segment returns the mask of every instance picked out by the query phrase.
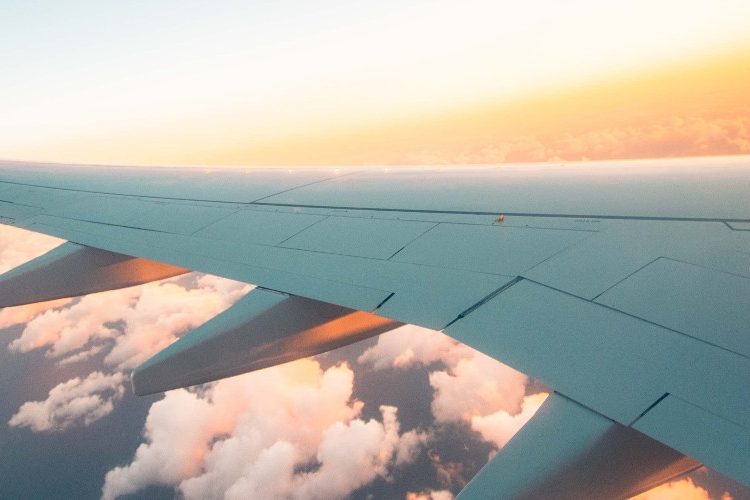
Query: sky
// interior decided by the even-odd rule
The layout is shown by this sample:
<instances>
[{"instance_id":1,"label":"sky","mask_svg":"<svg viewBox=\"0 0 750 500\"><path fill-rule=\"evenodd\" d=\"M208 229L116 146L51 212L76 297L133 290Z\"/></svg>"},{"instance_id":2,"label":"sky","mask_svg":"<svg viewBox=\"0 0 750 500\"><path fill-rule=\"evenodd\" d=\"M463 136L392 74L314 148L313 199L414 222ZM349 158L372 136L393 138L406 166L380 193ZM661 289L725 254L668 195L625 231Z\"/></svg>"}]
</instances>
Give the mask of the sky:
<instances>
[{"instance_id":1,"label":"sky","mask_svg":"<svg viewBox=\"0 0 750 500\"><path fill-rule=\"evenodd\" d=\"M508 2L490 0L373 2L332 0L304 2L214 2L196 1L128 2L0 2L0 154L1 158L91 163L260 165L265 164L459 163L740 153L748 151L750 63L750 4L744 0L598 2L593 0Z\"/></svg>"},{"instance_id":2,"label":"sky","mask_svg":"<svg viewBox=\"0 0 750 500\"><path fill-rule=\"evenodd\" d=\"M384 1L232 2L0 1L0 158L57 162L166 165L460 164L740 154L750 152L750 5L745 0L600 2L592 1ZM412 326L321 356L187 390L140 398L133 396L128 383L131 369L178 337L223 310L251 289L251 285L195 273L134 288L51 303L0 310L0 451L0 496L101 498L244 498L261 493L287 498L390 498L445 500L451 498L541 405L548 389L523 374L432 331ZM640 500L750 498L749 491L705 468L647 493ZM7 270L57 245L55 240L0 225L0 271Z\"/></svg>"}]
</instances>

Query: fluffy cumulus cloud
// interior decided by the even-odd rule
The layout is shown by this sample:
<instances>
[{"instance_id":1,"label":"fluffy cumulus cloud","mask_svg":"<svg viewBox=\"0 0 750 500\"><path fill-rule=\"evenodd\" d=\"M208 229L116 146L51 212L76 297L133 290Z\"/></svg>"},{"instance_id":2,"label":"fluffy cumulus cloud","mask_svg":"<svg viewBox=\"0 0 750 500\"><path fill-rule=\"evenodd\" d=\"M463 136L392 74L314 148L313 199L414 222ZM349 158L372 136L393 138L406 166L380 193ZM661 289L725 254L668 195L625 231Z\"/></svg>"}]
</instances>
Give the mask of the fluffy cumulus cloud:
<instances>
[{"instance_id":1,"label":"fluffy cumulus cloud","mask_svg":"<svg viewBox=\"0 0 750 500\"><path fill-rule=\"evenodd\" d=\"M112 470L107 474L102 497L110 498L134 492L148 485L159 484L173 486L186 498L341 498L378 477L387 477L394 466L413 460L426 436L418 431L401 432L395 407L381 406L381 420L359 418L363 403L352 399L354 373L347 365L339 365L323 370L314 360L301 360L295 362L217 382L201 393L182 390L172 391L151 407L144 430L146 441L138 449L130 464Z\"/></svg>"},{"instance_id":2,"label":"fluffy cumulus cloud","mask_svg":"<svg viewBox=\"0 0 750 500\"><path fill-rule=\"evenodd\" d=\"M429 377L430 383L435 392L432 407L433 413L438 421L469 420L476 415L485 415L500 410L513 414L520 412L522 399L525 393L526 376L501 363L478 352L472 351L470 357L460 359L456 364L445 369L432 372Z\"/></svg>"},{"instance_id":3,"label":"fluffy cumulus cloud","mask_svg":"<svg viewBox=\"0 0 750 500\"><path fill-rule=\"evenodd\" d=\"M51 301L32 304L23 306L11 307L0 309L0 329L27 323L44 312L72 303L72 299L60 299Z\"/></svg>"},{"instance_id":4,"label":"fluffy cumulus cloud","mask_svg":"<svg viewBox=\"0 0 750 500\"><path fill-rule=\"evenodd\" d=\"M707 490L694 484L692 479L686 478L681 480L666 483L633 498L630 500L710 500L712 498ZM723 500L732 500L731 496L725 493L721 498Z\"/></svg>"},{"instance_id":5,"label":"fluffy cumulus cloud","mask_svg":"<svg viewBox=\"0 0 750 500\"><path fill-rule=\"evenodd\" d=\"M502 448L513 436L519 430L530 420L549 395L545 393L539 393L530 395L524 397L521 406L521 411L515 414L500 410L484 416L478 415L471 417L471 427L482 435L483 439L494 443L498 448Z\"/></svg>"},{"instance_id":6,"label":"fluffy cumulus cloud","mask_svg":"<svg viewBox=\"0 0 750 500\"><path fill-rule=\"evenodd\" d=\"M471 356L471 350L445 335L435 331L412 325L406 325L379 336L376 345L368 349L357 359L360 364L368 364L378 370L390 368L406 368L416 365L427 365L437 362L442 362L448 365L455 365L459 360Z\"/></svg>"},{"instance_id":7,"label":"fluffy cumulus cloud","mask_svg":"<svg viewBox=\"0 0 750 500\"><path fill-rule=\"evenodd\" d=\"M24 324L22 334L7 345L10 350L21 354L43 348L47 357L56 359L60 365L81 362L103 352L104 366L113 373L106 375L96 371L84 379L74 378L53 388L45 401L31 401L24 403L10 420L9 425L30 427L34 432L49 432L66 429L75 425L87 425L110 413L124 392L123 382L131 369L178 338L182 334L198 326L225 309L251 289L249 285L221 278L194 274L129 288L85 296L79 299L65 299L0 310L0 328ZM58 245L59 240L10 227L0 227L0 265L3 269L12 268Z\"/></svg>"},{"instance_id":8,"label":"fluffy cumulus cloud","mask_svg":"<svg viewBox=\"0 0 750 500\"><path fill-rule=\"evenodd\" d=\"M407 325L379 337L376 345L365 351L358 359L359 363L370 364L376 369L395 368L405 368L416 365L428 365L439 362L441 366L430 372L429 381L434 391L432 405L432 412L437 422L464 422L481 434L483 438L501 447L532 417L546 397L546 393L526 396L527 376L438 332L411 325Z\"/></svg>"},{"instance_id":9,"label":"fluffy cumulus cloud","mask_svg":"<svg viewBox=\"0 0 750 500\"><path fill-rule=\"evenodd\" d=\"M64 363L84 359L104 348L102 343L106 341L108 351L104 361L106 365L119 370L131 369L172 342L181 334L198 326L225 309L250 289L248 285L211 276L196 277L196 286L192 288L181 285L173 279L120 290L88 295L75 302L52 309L45 307L28 321L20 337L11 342L8 348L21 353L44 347L49 358L64 358Z\"/></svg>"},{"instance_id":10,"label":"fluffy cumulus cloud","mask_svg":"<svg viewBox=\"0 0 750 500\"><path fill-rule=\"evenodd\" d=\"M94 372L84 379L74 378L54 387L44 401L32 401L24 403L8 422L11 427L28 427L35 431L61 431L77 424L89 425L112 412L115 402L123 396L125 389L124 385L125 377L122 373L104 374L100 372Z\"/></svg>"}]
</instances>

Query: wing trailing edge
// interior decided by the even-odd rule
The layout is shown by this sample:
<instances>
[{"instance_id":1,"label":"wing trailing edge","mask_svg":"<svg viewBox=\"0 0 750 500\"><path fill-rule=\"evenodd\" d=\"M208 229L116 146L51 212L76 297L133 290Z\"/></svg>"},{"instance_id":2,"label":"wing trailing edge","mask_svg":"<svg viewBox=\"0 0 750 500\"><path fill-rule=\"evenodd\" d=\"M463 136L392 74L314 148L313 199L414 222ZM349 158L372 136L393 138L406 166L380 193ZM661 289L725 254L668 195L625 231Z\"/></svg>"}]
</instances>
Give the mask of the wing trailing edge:
<instances>
[{"instance_id":1,"label":"wing trailing edge","mask_svg":"<svg viewBox=\"0 0 750 500\"><path fill-rule=\"evenodd\" d=\"M123 288L142 284L186 273L187 269L146 259L121 254L68 242L66 242L43 255L15 268L0 276L0 308L15 306Z\"/></svg>"},{"instance_id":2,"label":"wing trailing edge","mask_svg":"<svg viewBox=\"0 0 750 500\"><path fill-rule=\"evenodd\" d=\"M545 402L537 413L477 475L462 491L458 498L464 500L493 498L514 499L614 499L631 497L699 467L700 463L633 429L617 423L555 392Z\"/></svg>"},{"instance_id":3,"label":"wing trailing edge","mask_svg":"<svg viewBox=\"0 0 750 500\"><path fill-rule=\"evenodd\" d=\"M401 323L369 313L314 300L256 288L228 309L178 340L135 369L132 376L133 390L139 396L208 382L276 365L325 352L386 332L401 325Z\"/></svg>"}]
</instances>

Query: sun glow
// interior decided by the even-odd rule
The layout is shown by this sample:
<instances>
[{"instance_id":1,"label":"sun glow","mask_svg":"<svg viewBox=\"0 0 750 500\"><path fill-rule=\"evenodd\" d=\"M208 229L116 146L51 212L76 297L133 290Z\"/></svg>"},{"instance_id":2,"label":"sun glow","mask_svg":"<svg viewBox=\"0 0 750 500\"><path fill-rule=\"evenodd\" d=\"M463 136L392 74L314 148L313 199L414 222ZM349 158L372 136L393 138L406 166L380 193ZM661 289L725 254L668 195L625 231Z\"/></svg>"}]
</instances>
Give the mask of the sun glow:
<instances>
[{"instance_id":1,"label":"sun glow","mask_svg":"<svg viewBox=\"0 0 750 500\"><path fill-rule=\"evenodd\" d=\"M528 117L560 113L560 102L548 108L550 92L652 73L749 47L750 4L744 1L639 1L617 4L581 0L570 2L536 1L523 3L480 0L459 3L412 1L398 3L368 4L337 1L255 3L212 5L177 2L99 7L45 2L34 8L20 4L3 6L0 21L4 76L0 84L0 157L63 161L157 164L262 164L410 162L447 141L456 143L470 117L473 137L506 131L476 111L541 98L529 114L516 112L511 118L528 122ZM572 111L587 110L587 96L578 96ZM435 135L431 130L445 121L457 124ZM413 140L429 142L415 149ZM621 105L616 111L626 115L630 112ZM597 118L606 121L613 117L608 113Z\"/></svg>"}]
</instances>

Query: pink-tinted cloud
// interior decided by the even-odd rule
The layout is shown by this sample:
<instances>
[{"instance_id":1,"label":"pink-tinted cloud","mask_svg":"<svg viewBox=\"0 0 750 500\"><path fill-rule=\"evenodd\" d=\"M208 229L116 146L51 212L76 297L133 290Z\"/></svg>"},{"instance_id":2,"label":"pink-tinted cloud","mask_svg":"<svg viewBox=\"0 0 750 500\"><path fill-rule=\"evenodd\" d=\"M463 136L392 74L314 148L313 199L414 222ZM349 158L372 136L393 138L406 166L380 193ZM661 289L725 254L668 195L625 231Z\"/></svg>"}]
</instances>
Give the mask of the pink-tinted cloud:
<instances>
[{"instance_id":1,"label":"pink-tinted cloud","mask_svg":"<svg viewBox=\"0 0 750 500\"><path fill-rule=\"evenodd\" d=\"M420 492L408 492L406 495L405 500L453 500L454 496L450 491L446 490L440 490L436 491L428 490L424 490Z\"/></svg>"},{"instance_id":2,"label":"pink-tinted cloud","mask_svg":"<svg viewBox=\"0 0 750 500\"><path fill-rule=\"evenodd\" d=\"M633 498L630 500L712 500L707 490L694 484L690 478L679 480L666 483ZM724 495L721 500L731 500L731 496Z\"/></svg>"},{"instance_id":3,"label":"pink-tinted cloud","mask_svg":"<svg viewBox=\"0 0 750 500\"><path fill-rule=\"evenodd\" d=\"M121 369L129 369L133 368L174 341L180 335L197 327L229 307L253 287L247 284L212 276L203 276L198 279L196 288L189 289L174 283L150 284L140 287L140 294L132 307L128 308L121 317L125 324L123 335L115 337L115 345L105 358L105 364Z\"/></svg>"},{"instance_id":4,"label":"pink-tinted cloud","mask_svg":"<svg viewBox=\"0 0 750 500\"><path fill-rule=\"evenodd\" d=\"M28 231L11 226L0 225L0 273L3 273L47 252L62 243L62 240L41 234ZM60 307L70 302L69 299L58 300L23 306L0 309L0 329L28 322L36 316L50 309Z\"/></svg>"},{"instance_id":5,"label":"pink-tinted cloud","mask_svg":"<svg viewBox=\"0 0 750 500\"><path fill-rule=\"evenodd\" d=\"M482 435L485 440L493 442L499 448L504 447L507 443L533 416L546 399L548 395L547 393L539 393L523 397L521 412L513 415L502 410L496 412L485 416L473 416L471 419L471 427Z\"/></svg>"},{"instance_id":6,"label":"pink-tinted cloud","mask_svg":"<svg viewBox=\"0 0 750 500\"><path fill-rule=\"evenodd\" d=\"M36 317L47 311L64 306L72 302L72 299L60 299L51 301L32 304L23 306L11 307L0 309L0 329L22 324L27 323Z\"/></svg>"},{"instance_id":7,"label":"pink-tinted cloud","mask_svg":"<svg viewBox=\"0 0 750 500\"><path fill-rule=\"evenodd\" d=\"M64 241L50 236L31 232L11 226L0 225L0 273L5 272L25 262L43 254L64 242Z\"/></svg>"},{"instance_id":8,"label":"pink-tinted cloud","mask_svg":"<svg viewBox=\"0 0 750 500\"><path fill-rule=\"evenodd\" d=\"M25 352L48 347L46 354L50 359L69 354L86 346L89 342L113 337L119 332L111 325L124 315L138 295L138 288L128 289L89 295L84 297L79 301L67 307L45 311L28 322L20 337L9 343L9 349L16 352Z\"/></svg>"},{"instance_id":9,"label":"pink-tinted cloud","mask_svg":"<svg viewBox=\"0 0 750 500\"><path fill-rule=\"evenodd\" d=\"M523 374L439 332L408 325L379 336L375 345L367 349L358 359L359 363L372 365L375 369L395 368L400 369L441 362L446 368L430 371L429 382L433 389L432 412L437 423L462 422L500 449L530 420L547 397L546 392L525 396L528 378ZM444 463L435 452L430 457L441 484L446 487L462 487L465 482L461 463ZM427 493L412 493L412 498L430 498Z\"/></svg>"},{"instance_id":10,"label":"pink-tinted cloud","mask_svg":"<svg viewBox=\"0 0 750 500\"><path fill-rule=\"evenodd\" d=\"M376 345L367 349L358 359L358 363L371 365L376 370L391 368L406 368L416 365L427 365L436 361L440 361L450 366L455 365L460 359L472 356L472 350L442 333L413 325L406 325L379 336Z\"/></svg>"},{"instance_id":11,"label":"pink-tinted cloud","mask_svg":"<svg viewBox=\"0 0 750 500\"><path fill-rule=\"evenodd\" d=\"M79 424L88 425L111 413L114 407L114 403L122 397L125 391L124 384L126 377L121 373L115 373L107 375L100 372L94 372L84 379L74 378L56 386L50 391L46 400L25 402L11 418L8 424L13 427L28 427L37 432L64 430Z\"/></svg>"},{"instance_id":12,"label":"pink-tinted cloud","mask_svg":"<svg viewBox=\"0 0 750 500\"><path fill-rule=\"evenodd\" d=\"M26 323L21 335L9 344L9 350L22 353L44 348L46 357L58 359L60 364L72 364L106 351L105 364L115 369L115 373L106 376L97 371L84 379L74 378L53 388L45 401L30 401L23 404L9 422L11 426L27 426L36 431L62 430L80 424L86 425L109 414L124 392L122 381L127 377L124 373L172 342L181 334L201 324L225 309L251 289L249 285L212 276L193 275L135 287L90 295L77 299L66 299L0 310L0 328ZM4 259L1 265L15 266L55 246L60 241L13 228L0 228L0 254Z\"/></svg>"},{"instance_id":13,"label":"pink-tinted cloud","mask_svg":"<svg viewBox=\"0 0 750 500\"><path fill-rule=\"evenodd\" d=\"M474 417L482 418L501 412L512 418L521 412L528 379L525 375L439 332L408 325L379 336L376 345L368 349L358 358L358 362L371 365L378 370L389 367L402 368L417 365L426 365L439 361L445 365L445 369L432 371L429 376L430 385L434 388L432 412L438 422L462 421L472 424ZM517 430L521 426L515 425L511 428ZM525 415L514 422L522 421Z\"/></svg>"},{"instance_id":14,"label":"pink-tinted cloud","mask_svg":"<svg viewBox=\"0 0 750 500\"><path fill-rule=\"evenodd\" d=\"M89 295L65 307L47 310L32 317L19 337L8 346L12 351L23 352L45 348L47 357L58 358L66 356L65 362L83 359L103 349L102 342L107 342L105 364L123 370L132 368L172 342L181 334L198 326L228 307L252 287L246 284L211 276L197 277L196 288L187 288L177 283L173 279L125 289Z\"/></svg>"},{"instance_id":15,"label":"pink-tinted cloud","mask_svg":"<svg viewBox=\"0 0 750 500\"><path fill-rule=\"evenodd\" d=\"M472 357L461 359L456 365L444 370L434 371L429 375L430 384L435 392L432 404L432 411L438 421L470 421L475 416L487 415L502 410L514 415L521 411L521 403L525 394L526 376L499 362L474 350Z\"/></svg>"},{"instance_id":16,"label":"pink-tinted cloud","mask_svg":"<svg viewBox=\"0 0 750 500\"><path fill-rule=\"evenodd\" d=\"M685 116L677 115L640 125L629 125L601 128L594 128L580 132L541 136L516 134L508 135L498 134L495 140L457 152L438 149L411 153L402 160L406 163L420 163L431 164L452 163L456 164L522 162L600 160L611 159L717 155L722 154L750 154L750 117L744 114L734 116L715 117L699 115Z\"/></svg>"},{"instance_id":17,"label":"pink-tinted cloud","mask_svg":"<svg viewBox=\"0 0 750 500\"><path fill-rule=\"evenodd\" d=\"M174 486L187 498L344 498L355 489L378 477L387 477L392 467L411 460L424 438L418 431L400 433L395 407L381 407L382 421L359 419L362 403L352 400L353 373L347 365L338 365L323 371L315 360L302 360L217 382L201 393L178 390L167 393L166 397L152 406L145 427L146 442L140 445L130 465L113 469L107 475L103 490L103 499L137 491L151 483ZM299 467L315 464L312 471L299 472Z\"/></svg>"}]
</instances>

